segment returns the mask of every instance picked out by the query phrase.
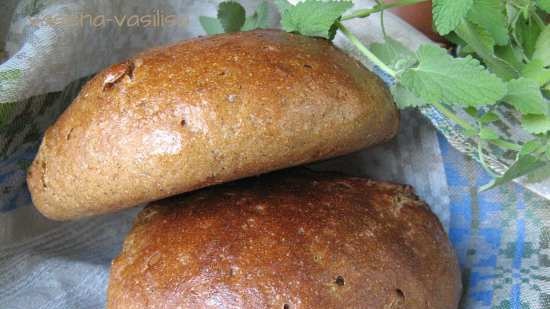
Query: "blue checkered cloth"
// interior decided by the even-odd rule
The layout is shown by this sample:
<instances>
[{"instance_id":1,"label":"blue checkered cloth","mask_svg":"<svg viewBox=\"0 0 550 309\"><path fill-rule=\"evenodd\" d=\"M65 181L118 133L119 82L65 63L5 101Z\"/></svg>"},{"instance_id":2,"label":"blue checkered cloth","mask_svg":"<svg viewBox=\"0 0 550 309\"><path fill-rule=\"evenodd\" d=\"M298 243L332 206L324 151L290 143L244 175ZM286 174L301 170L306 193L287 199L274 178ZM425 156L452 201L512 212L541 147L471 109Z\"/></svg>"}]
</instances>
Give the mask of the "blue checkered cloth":
<instances>
[{"instance_id":1,"label":"blue checkered cloth","mask_svg":"<svg viewBox=\"0 0 550 309\"><path fill-rule=\"evenodd\" d=\"M440 134L439 141L445 165L445 171L451 195L449 236L456 250L463 273L464 295L462 302L463 308L487 309L492 308L505 309L550 308L550 202L539 197L516 184L510 184L487 192L479 193L477 188L491 180L490 176L475 162L452 148Z\"/></svg>"}]
</instances>

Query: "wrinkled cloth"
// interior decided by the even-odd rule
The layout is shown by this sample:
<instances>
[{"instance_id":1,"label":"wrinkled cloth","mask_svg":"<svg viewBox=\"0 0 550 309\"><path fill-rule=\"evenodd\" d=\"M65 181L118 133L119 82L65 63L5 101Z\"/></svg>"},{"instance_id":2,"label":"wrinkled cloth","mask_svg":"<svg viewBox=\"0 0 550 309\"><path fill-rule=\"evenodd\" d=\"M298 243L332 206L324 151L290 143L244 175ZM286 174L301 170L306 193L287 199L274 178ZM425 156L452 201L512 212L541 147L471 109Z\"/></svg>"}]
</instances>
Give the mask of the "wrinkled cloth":
<instances>
[{"instance_id":1,"label":"wrinkled cloth","mask_svg":"<svg viewBox=\"0 0 550 309\"><path fill-rule=\"evenodd\" d=\"M36 153L43 132L71 102L90 75L147 48L204 34L198 23L198 15L215 16L217 1L141 0L128 1L112 0L4 0L0 5L0 42L4 43L6 58L0 65L0 135L0 309L53 308L104 308L110 262L117 254L139 208L72 222L54 222L43 217L33 207L25 182L25 171ZM447 141L456 133L439 114L428 112L403 111L400 134L389 143L343 157L311 165L313 169L332 170L413 185L419 196L428 202L443 224L456 250L463 274L464 292L461 308L515 308L550 309L550 202L516 184L510 184L485 193L478 193L478 187L491 179L477 163L454 149ZM111 23L103 27L71 25L65 20L60 24L48 24L47 16L94 17L103 16L107 18L151 14L156 12L177 17L177 26L149 27L119 27ZM388 33L413 49L428 39L388 13L385 18ZM378 18L374 17L351 22L349 28L366 42L382 39ZM335 43L364 61L342 36L337 36ZM250 12L260 1L242 1ZM357 1L356 7L368 7L367 1ZM270 20L277 20L274 12Z\"/></svg>"}]
</instances>

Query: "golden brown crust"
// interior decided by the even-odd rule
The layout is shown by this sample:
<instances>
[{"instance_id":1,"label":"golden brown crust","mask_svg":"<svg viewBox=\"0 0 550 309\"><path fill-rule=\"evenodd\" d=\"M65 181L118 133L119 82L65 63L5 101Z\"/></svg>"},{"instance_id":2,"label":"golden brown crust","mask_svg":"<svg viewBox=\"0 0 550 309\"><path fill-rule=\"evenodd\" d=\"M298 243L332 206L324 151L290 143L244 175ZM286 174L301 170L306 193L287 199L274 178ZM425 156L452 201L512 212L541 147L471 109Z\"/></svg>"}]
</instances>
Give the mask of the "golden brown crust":
<instances>
[{"instance_id":1,"label":"golden brown crust","mask_svg":"<svg viewBox=\"0 0 550 309\"><path fill-rule=\"evenodd\" d=\"M108 292L108 309L205 308L266 308L289 309L306 308L457 309L461 288L460 275L455 254L438 220L425 204L417 199L410 187L341 176L297 171L285 171L209 188L155 203L141 212L125 242L121 254L113 262Z\"/></svg>"},{"instance_id":2,"label":"golden brown crust","mask_svg":"<svg viewBox=\"0 0 550 309\"><path fill-rule=\"evenodd\" d=\"M201 38L146 52L124 63L113 66L95 76L84 88L72 104L46 133L38 154L29 171L28 182L34 203L43 214L54 219L69 219L112 211L218 183L348 153L391 138L398 129L398 113L387 90L377 77L325 40L305 37L274 30L255 31Z\"/></svg>"}]
</instances>

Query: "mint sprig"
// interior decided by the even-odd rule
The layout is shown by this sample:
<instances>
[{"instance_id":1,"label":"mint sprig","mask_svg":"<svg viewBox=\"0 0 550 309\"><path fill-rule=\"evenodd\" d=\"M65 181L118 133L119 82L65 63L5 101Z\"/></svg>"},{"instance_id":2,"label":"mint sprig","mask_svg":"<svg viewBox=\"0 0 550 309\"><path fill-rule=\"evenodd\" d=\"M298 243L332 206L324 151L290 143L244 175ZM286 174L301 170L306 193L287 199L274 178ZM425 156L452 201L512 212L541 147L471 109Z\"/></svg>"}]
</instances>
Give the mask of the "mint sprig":
<instances>
[{"instance_id":1,"label":"mint sprig","mask_svg":"<svg viewBox=\"0 0 550 309\"><path fill-rule=\"evenodd\" d=\"M550 14L550 0L537 0L537 4L540 9Z\"/></svg>"},{"instance_id":2,"label":"mint sprig","mask_svg":"<svg viewBox=\"0 0 550 309\"><path fill-rule=\"evenodd\" d=\"M542 61L545 67L550 66L550 25L546 25L538 37L535 44L535 48L531 59L538 59Z\"/></svg>"},{"instance_id":3,"label":"mint sprig","mask_svg":"<svg viewBox=\"0 0 550 309\"><path fill-rule=\"evenodd\" d=\"M247 31L259 28L269 28L268 11L268 6L267 2L263 1L257 8L255 12L250 16L246 17L245 22L240 31Z\"/></svg>"},{"instance_id":4,"label":"mint sprig","mask_svg":"<svg viewBox=\"0 0 550 309\"><path fill-rule=\"evenodd\" d=\"M530 114L543 115L548 114L549 109L548 102L545 102L538 84L536 80L522 77L511 81L507 84L508 88L506 98L505 96L504 101L512 105L524 115Z\"/></svg>"},{"instance_id":5,"label":"mint sprig","mask_svg":"<svg viewBox=\"0 0 550 309\"><path fill-rule=\"evenodd\" d=\"M240 4L236 2L229 1L227 2L220 2L217 17L223 27L225 32L237 32L241 29L245 22L246 17L245 14L245 10Z\"/></svg>"},{"instance_id":6,"label":"mint sprig","mask_svg":"<svg viewBox=\"0 0 550 309\"><path fill-rule=\"evenodd\" d=\"M390 37L386 37L385 41L381 43L380 42L371 44L369 48L372 52L375 55L384 63L391 67L393 70L400 71L410 67L416 64L418 60L414 53L398 41L393 39Z\"/></svg>"},{"instance_id":7,"label":"mint sprig","mask_svg":"<svg viewBox=\"0 0 550 309\"><path fill-rule=\"evenodd\" d=\"M521 75L527 78L535 80L538 84L539 87L541 87L549 83L550 83L550 69L545 67L544 62L540 59L533 59L528 63L523 66L521 73Z\"/></svg>"},{"instance_id":8,"label":"mint sprig","mask_svg":"<svg viewBox=\"0 0 550 309\"><path fill-rule=\"evenodd\" d=\"M489 183L481 187L480 190L483 191L491 189L499 185L501 185L513 180L514 179L530 173L535 171L539 168L546 165L546 164L537 158L531 155L525 155L519 157L502 176L498 177L494 179Z\"/></svg>"},{"instance_id":9,"label":"mint sprig","mask_svg":"<svg viewBox=\"0 0 550 309\"><path fill-rule=\"evenodd\" d=\"M506 45L509 41L509 37L504 10L504 1L500 0L474 0L472 7L469 11L467 16L467 20L482 27L492 36L496 44L501 45Z\"/></svg>"},{"instance_id":10,"label":"mint sprig","mask_svg":"<svg viewBox=\"0 0 550 309\"><path fill-rule=\"evenodd\" d=\"M284 10L280 12L281 14L281 24L284 31L291 32L296 32L308 36L321 37L329 39L333 38L336 32L335 22L342 16L344 12L351 8L354 4L350 1L328 1L306 0L295 5L283 5Z\"/></svg>"},{"instance_id":11,"label":"mint sprig","mask_svg":"<svg viewBox=\"0 0 550 309\"><path fill-rule=\"evenodd\" d=\"M428 102L444 102L448 104L462 106L482 106L496 103L500 99L506 94L506 87L503 81L480 65L479 61L469 56L462 58L453 58L443 49L434 45L422 45L417 52L419 66L407 69L400 77L400 82L409 90Z\"/></svg>"},{"instance_id":12,"label":"mint sprig","mask_svg":"<svg viewBox=\"0 0 550 309\"><path fill-rule=\"evenodd\" d=\"M200 16L199 19L200 24L208 35L214 35L224 33L224 29L220 21L216 18L204 16Z\"/></svg>"},{"instance_id":13,"label":"mint sprig","mask_svg":"<svg viewBox=\"0 0 550 309\"><path fill-rule=\"evenodd\" d=\"M435 26L437 30L440 34L445 35L456 29L456 28L462 21L464 17L466 17L472 6L474 1L472 0L433 0L433 17Z\"/></svg>"},{"instance_id":14,"label":"mint sprig","mask_svg":"<svg viewBox=\"0 0 550 309\"><path fill-rule=\"evenodd\" d=\"M243 6L237 2L233 1L227 1L219 3L217 17L200 16L199 21L205 32L209 35L242 31L247 31L259 28L269 28L268 13L268 5L266 1L261 2L254 13L247 17L246 12Z\"/></svg>"},{"instance_id":15,"label":"mint sprig","mask_svg":"<svg viewBox=\"0 0 550 309\"><path fill-rule=\"evenodd\" d=\"M323 0L304 0L294 5L286 0L275 0L274 5L280 12L282 30L332 40L338 30L366 57L383 71L395 79L395 83L390 89L399 108L414 108L430 105L462 129L465 135L478 141L479 162L496 178L482 189L489 189L525 175L536 174L540 176L542 169L550 167L550 104L548 98L550 94L550 26L545 24L550 8L550 0L432 0L433 25L439 33L455 44L456 52L453 56L446 50L434 45L423 45L415 52L409 50L402 44L384 33L385 41L366 46L344 25L347 20L364 18L391 8L419 3L427 0L399 0L388 3L379 0L373 7L353 10L351 1ZM245 11L238 3L231 1L220 4L217 18L200 16L200 21L208 34L249 30L269 27L267 20L269 6L263 2L252 15L245 17ZM511 141L498 134L492 126L497 125L503 121L498 114L490 111L503 104L515 110L521 116L520 125L526 133L532 134L532 138L522 143ZM494 173L485 159L487 145L516 155L516 160L507 171L499 175ZM383 28L383 13L380 20ZM467 120L463 115L469 115Z\"/></svg>"},{"instance_id":16,"label":"mint sprig","mask_svg":"<svg viewBox=\"0 0 550 309\"><path fill-rule=\"evenodd\" d=\"M389 88L395 101L399 108L403 109L410 107L419 107L424 106L428 104L426 101L419 98L414 94L401 85L397 84Z\"/></svg>"},{"instance_id":17,"label":"mint sprig","mask_svg":"<svg viewBox=\"0 0 550 309\"><path fill-rule=\"evenodd\" d=\"M522 117L522 125L525 130L530 133L535 134L545 134L550 132L550 118L545 115L541 115L529 114Z\"/></svg>"}]
</instances>

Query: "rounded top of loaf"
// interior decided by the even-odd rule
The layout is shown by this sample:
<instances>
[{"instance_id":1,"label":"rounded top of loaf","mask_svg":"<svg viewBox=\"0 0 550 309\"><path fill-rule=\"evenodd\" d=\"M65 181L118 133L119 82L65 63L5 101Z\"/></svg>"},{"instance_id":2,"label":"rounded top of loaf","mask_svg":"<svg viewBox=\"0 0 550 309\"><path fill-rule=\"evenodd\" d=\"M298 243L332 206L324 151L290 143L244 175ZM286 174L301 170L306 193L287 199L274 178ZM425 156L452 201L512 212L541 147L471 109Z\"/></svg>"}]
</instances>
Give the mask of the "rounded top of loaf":
<instances>
[{"instance_id":1,"label":"rounded top of loaf","mask_svg":"<svg viewBox=\"0 0 550 309\"><path fill-rule=\"evenodd\" d=\"M223 182L347 153L391 138L398 129L398 113L389 93L381 81L358 62L335 47L327 40L307 37L275 30L258 30L199 38L144 52L123 63L115 65L99 73L85 85L80 94L46 133L37 156L30 168L28 182L34 204L46 216L56 219L70 219L109 212Z\"/></svg>"},{"instance_id":2,"label":"rounded top of loaf","mask_svg":"<svg viewBox=\"0 0 550 309\"><path fill-rule=\"evenodd\" d=\"M438 220L428 207L413 194L410 187L331 174L321 174L302 171L286 171L213 187L155 203L140 213L120 255L113 262L108 293L108 309L135 308L276 308L281 309L320 308L455 309L461 292L460 275L455 254Z\"/></svg>"}]
</instances>

